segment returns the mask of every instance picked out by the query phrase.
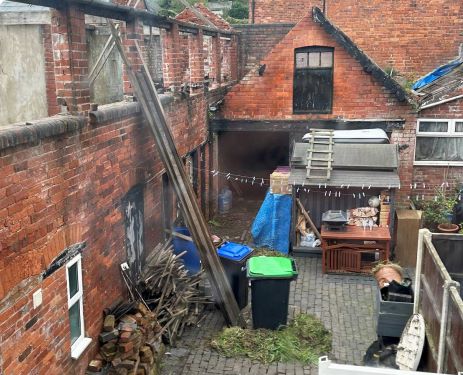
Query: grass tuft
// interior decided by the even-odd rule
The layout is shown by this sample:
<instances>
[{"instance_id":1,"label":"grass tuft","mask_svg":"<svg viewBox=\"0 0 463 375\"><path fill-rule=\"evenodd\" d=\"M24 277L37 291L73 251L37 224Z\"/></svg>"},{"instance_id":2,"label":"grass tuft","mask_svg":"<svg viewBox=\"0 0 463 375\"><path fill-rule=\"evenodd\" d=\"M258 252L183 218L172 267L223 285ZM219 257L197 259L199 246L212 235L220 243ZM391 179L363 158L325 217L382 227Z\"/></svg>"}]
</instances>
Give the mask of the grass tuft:
<instances>
[{"instance_id":1,"label":"grass tuft","mask_svg":"<svg viewBox=\"0 0 463 375\"><path fill-rule=\"evenodd\" d=\"M255 248L252 254L252 257L257 256L263 256L282 257L288 257L288 255L278 251L274 250L270 248L264 247L258 247L260 248Z\"/></svg>"},{"instance_id":2,"label":"grass tuft","mask_svg":"<svg viewBox=\"0 0 463 375\"><path fill-rule=\"evenodd\" d=\"M306 314L299 314L295 318L286 328L276 331L260 329L256 330L244 329L237 327L226 328L211 342L211 346L221 354L227 357L246 357L264 363L298 361L304 364L315 364L320 356L331 351L331 334L316 317Z\"/></svg>"}]
</instances>

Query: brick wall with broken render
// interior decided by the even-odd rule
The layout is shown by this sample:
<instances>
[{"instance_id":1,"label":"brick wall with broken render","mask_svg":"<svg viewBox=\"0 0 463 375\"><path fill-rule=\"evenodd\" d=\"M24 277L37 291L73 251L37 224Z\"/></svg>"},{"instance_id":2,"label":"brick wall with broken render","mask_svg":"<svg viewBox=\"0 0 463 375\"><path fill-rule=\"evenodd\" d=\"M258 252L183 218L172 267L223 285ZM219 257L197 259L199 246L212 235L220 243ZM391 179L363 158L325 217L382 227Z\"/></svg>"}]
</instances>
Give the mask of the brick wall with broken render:
<instances>
[{"instance_id":1,"label":"brick wall with broken render","mask_svg":"<svg viewBox=\"0 0 463 375\"><path fill-rule=\"evenodd\" d=\"M102 328L103 310L118 299L126 297L126 288L121 279L120 264L127 260L124 209L124 199L134 186L141 186L144 202L144 248L145 256L163 237L161 212L163 199L162 182L163 168L150 133L142 118L138 103L117 103L102 107L87 118L74 116L58 116L34 122L28 125L18 124L2 129L0 137L0 339L2 346L0 357L0 373L7 374L45 373L50 374L84 373L86 366L97 351L99 334ZM207 159L210 154L207 143L206 94L198 94L190 98L162 101L181 157L204 144L202 157ZM71 346L65 260L69 258L78 244L82 265L85 336L92 339L90 346L77 361L71 359L70 350ZM34 309L32 294L41 288L42 303Z\"/></svg>"}]
</instances>

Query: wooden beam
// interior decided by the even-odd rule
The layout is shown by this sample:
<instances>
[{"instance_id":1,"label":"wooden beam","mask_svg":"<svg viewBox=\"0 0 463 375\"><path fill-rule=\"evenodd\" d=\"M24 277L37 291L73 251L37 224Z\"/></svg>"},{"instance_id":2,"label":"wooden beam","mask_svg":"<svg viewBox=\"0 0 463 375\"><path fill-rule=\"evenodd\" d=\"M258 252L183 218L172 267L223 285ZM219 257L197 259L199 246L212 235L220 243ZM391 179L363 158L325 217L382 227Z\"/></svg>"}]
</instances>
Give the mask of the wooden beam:
<instances>
[{"instance_id":1,"label":"wooden beam","mask_svg":"<svg viewBox=\"0 0 463 375\"><path fill-rule=\"evenodd\" d=\"M101 52L96 61L89 74L89 83L92 84L98 76L100 72L110 55L115 46L115 42L113 38L112 33L108 38ZM119 25L115 25L116 29L118 29Z\"/></svg>"},{"instance_id":2,"label":"wooden beam","mask_svg":"<svg viewBox=\"0 0 463 375\"><path fill-rule=\"evenodd\" d=\"M299 208L305 219L306 219L317 238L321 240L322 238L320 233L313 222L309 215L305 209L301 202L297 197L296 200L296 201Z\"/></svg>"},{"instance_id":3,"label":"wooden beam","mask_svg":"<svg viewBox=\"0 0 463 375\"><path fill-rule=\"evenodd\" d=\"M174 188L188 226L198 250L203 266L210 281L213 294L221 310L228 325L238 325L244 327L245 323L226 277L223 267L212 242L206 221L201 212L192 186L186 175L183 164L177 152L160 100L145 65L142 73L135 72L126 55L114 24L110 22L112 34L118 49L126 66L129 77L146 120L153 135L156 146ZM138 51L142 59L141 51Z\"/></svg>"},{"instance_id":4,"label":"wooden beam","mask_svg":"<svg viewBox=\"0 0 463 375\"><path fill-rule=\"evenodd\" d=\"M390 132L395 129L403 129L405 123L404 119L345 120L259 120L237 120L215 119L210 121L210 130L214 132L231 131L257 131L305 132L309 132L311 128L321 129L344 130L350 130L374 128L379 128L387 132Z\"/></svg>"}]
</instances>

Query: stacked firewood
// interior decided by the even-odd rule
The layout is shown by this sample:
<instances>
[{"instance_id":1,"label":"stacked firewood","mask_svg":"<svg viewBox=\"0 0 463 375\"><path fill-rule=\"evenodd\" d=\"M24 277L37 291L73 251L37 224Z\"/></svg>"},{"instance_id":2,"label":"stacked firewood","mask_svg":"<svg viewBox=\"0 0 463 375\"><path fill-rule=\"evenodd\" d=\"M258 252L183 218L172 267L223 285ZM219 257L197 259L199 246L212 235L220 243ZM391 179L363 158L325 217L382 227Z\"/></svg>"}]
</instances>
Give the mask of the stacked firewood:
<instances>
[{"instance_id":1,"label":"stacked firewood","mask_svg":"<svg viewBox=\"0 0 463 375\"><path fill-rule=\"evenodd\" d=\"M206 304L212 303L212 298L204 296L204 292L200 285L203 280L202 272L195 275L190 275L184 265L182 259L183 253L175 255L170 244L168 243L154 249L146 259L145 266L138 284L138 289L147 305L151 308L156 315L159 323L162 327L164 338L168 340L169 344L173 345L177 337L181 335L186 326L198 324L201 317L200 315Z\"/></svg>"},{"instance_id":2,"label":"stacked firewood","mask_svg":"<svg viewBox=\"0 0 463 375\"><path fill-rule=\"evenodd\" d=\"M98 355L89 363L86 374L91 375L97 374L120 375L154 375L159 373L159 366L165 350L161 340L160 333L162 329L157 321L155 313L151 311L142 303L124 304L129 312L119 317L116 310L105 316L103 329L99 336L100 348Z\"/></svg>"}]
</instances>

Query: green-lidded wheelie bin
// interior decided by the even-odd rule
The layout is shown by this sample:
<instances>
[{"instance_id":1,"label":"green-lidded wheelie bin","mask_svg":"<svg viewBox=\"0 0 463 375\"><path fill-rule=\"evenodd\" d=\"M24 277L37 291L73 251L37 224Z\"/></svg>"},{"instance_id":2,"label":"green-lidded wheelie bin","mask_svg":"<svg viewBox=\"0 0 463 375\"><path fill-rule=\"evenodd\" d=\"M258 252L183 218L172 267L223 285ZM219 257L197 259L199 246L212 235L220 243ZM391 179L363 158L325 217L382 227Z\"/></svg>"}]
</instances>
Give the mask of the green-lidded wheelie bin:
<instances>
[{"instance_id":1,"label":"green-lidded wheelie bin","mask_svg":"<svg viewBox=\"0 0 463 375\"><path fill-rule=\"evenodd\" d=\"M297 278L297 271L294 259L283 257L279 257L257 256L247 260L247 276L251 282L251 299L253 326L255 329L260 328L270 329L274 330L287 324L289 294L290 282Z\"/></svg>"}]
</instances>

